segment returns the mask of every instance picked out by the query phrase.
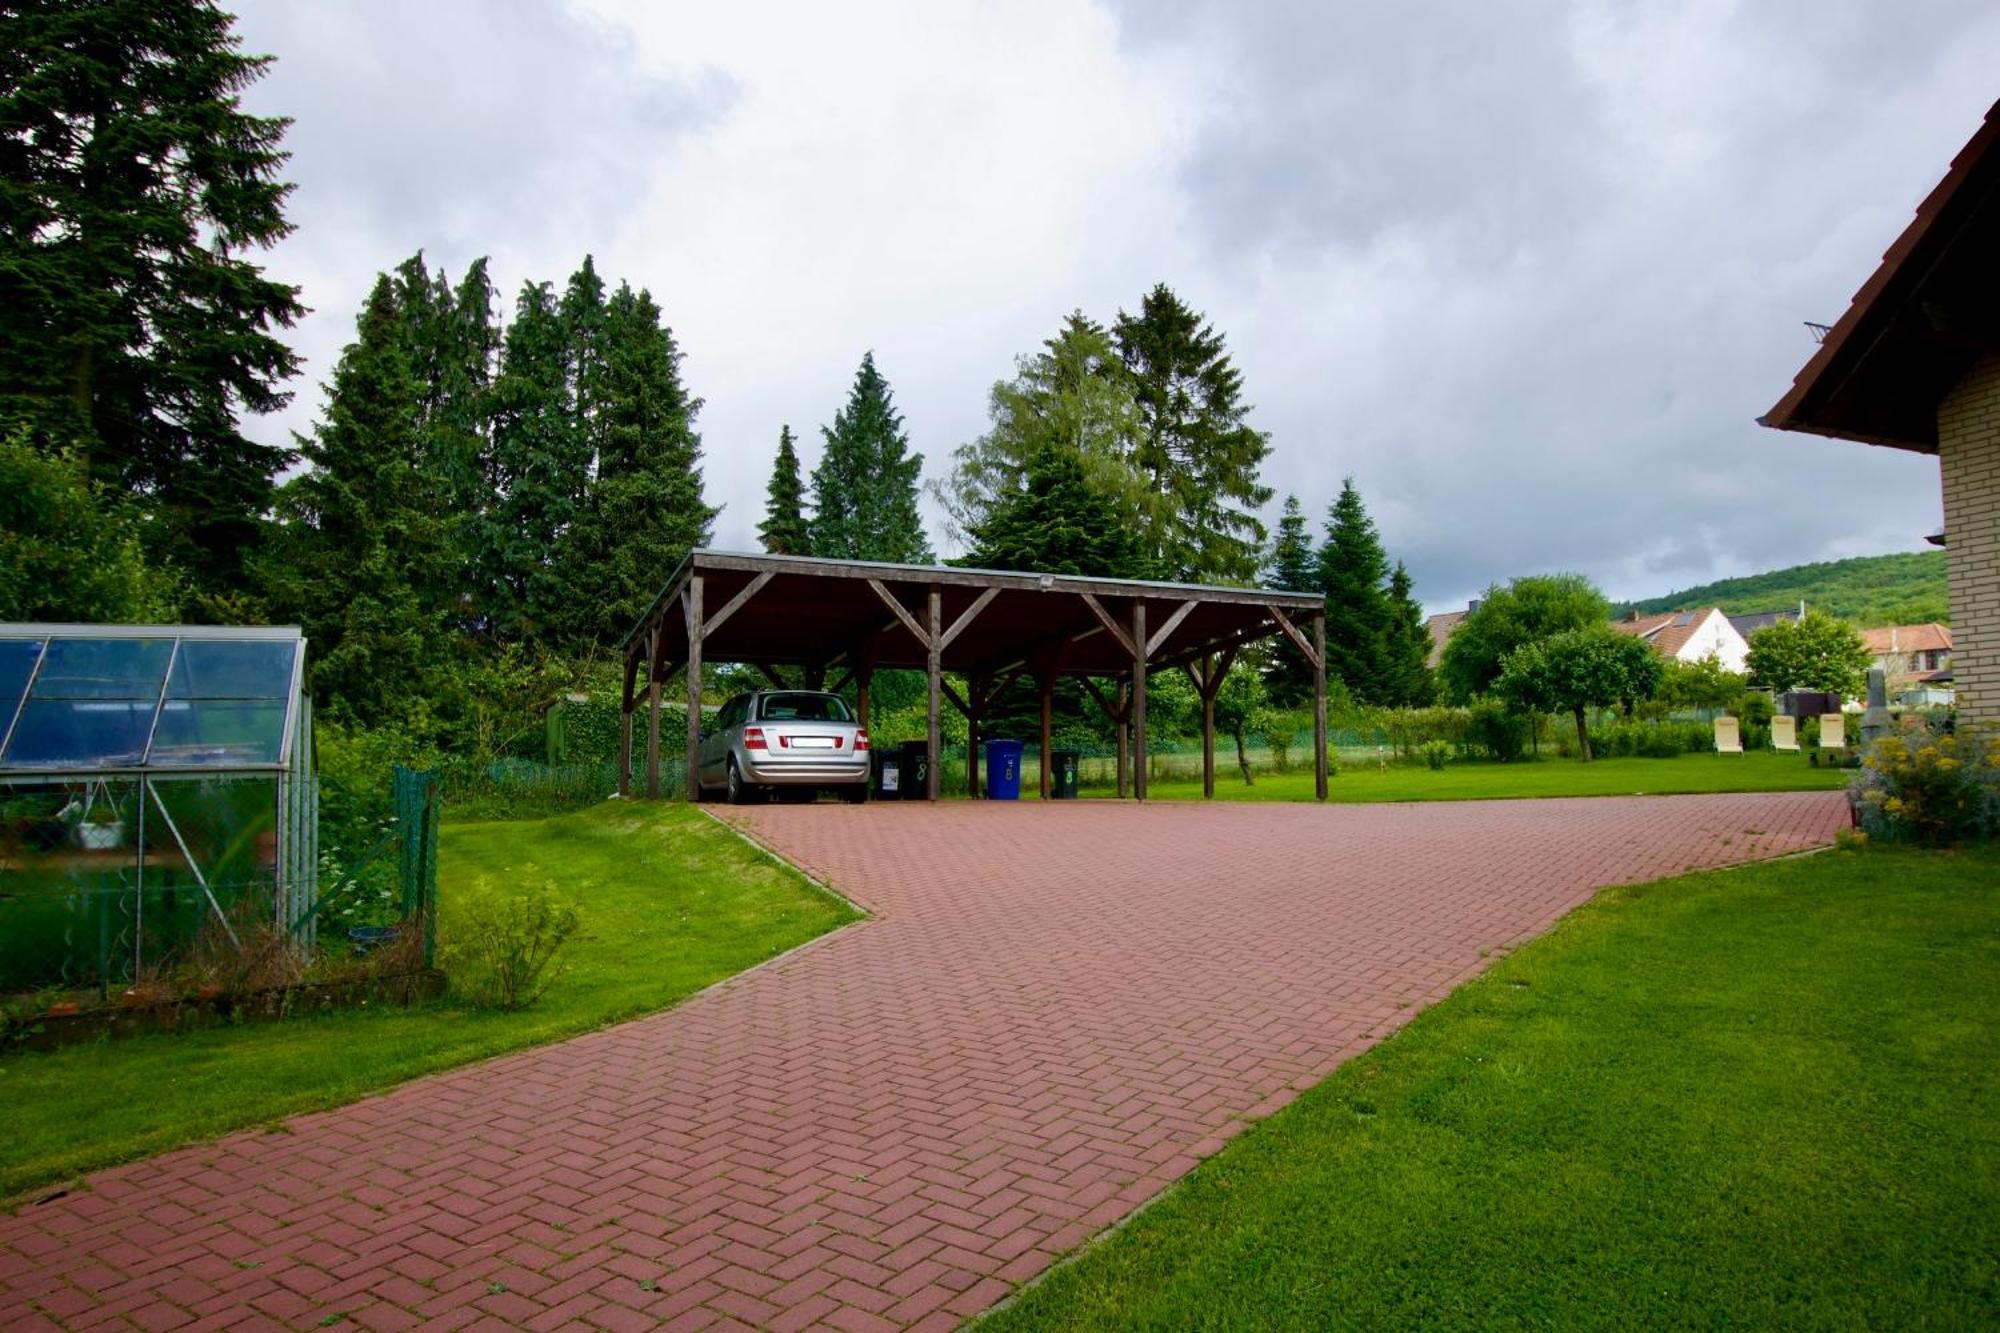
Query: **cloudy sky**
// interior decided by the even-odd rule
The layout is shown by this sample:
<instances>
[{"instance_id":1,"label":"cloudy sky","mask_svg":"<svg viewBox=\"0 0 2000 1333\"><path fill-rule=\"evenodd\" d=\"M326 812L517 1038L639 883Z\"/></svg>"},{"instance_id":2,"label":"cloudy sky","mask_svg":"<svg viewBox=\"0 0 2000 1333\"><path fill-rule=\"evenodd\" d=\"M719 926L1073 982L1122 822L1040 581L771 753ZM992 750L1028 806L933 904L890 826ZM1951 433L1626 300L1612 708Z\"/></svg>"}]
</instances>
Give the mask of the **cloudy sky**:
<instances>
[{"instance_id":1,"label":"cloudy sky","mask_svg":"<svg viewBox=\"0 0 2000 1333\"><path fill-rule=\"evenodd\" d=\"M503 288L564 276L589 252L606 275L652 289L685 349L722 547L751 547L779 424L790 422L812 457L864 350L889 377L929 476L984 426L986 390L1077 307L1105 321L1165 280L1224 331L1273 448L1265 479L1318 514L1351 473L1432 610L1517 573L1578 568L1623 597L1814 559L1913 548L1941 522L1934 460L1756 427L1812 349L1801 320L1833 320L2000 91L2000 11L1987 0L1357 3L660 4L639 0L238 0L246 48L278 57L248 103L291 118L294 235L269 260L315 311L295 332L308 372L292 410L251 427L267 439L307 426L372 275L419 249L454 275L484 254Z\"/></svg>"}]
</instances>

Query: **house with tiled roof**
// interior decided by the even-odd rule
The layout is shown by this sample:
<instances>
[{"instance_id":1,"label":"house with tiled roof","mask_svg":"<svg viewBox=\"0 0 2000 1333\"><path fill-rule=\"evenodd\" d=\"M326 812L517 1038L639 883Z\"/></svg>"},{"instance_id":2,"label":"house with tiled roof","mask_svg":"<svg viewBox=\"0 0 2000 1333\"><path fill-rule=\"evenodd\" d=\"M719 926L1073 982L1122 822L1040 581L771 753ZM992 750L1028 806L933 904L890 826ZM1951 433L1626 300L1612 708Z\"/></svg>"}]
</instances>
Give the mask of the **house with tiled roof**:
<instances>
[{"instance_id":1,"label":"house with tiled roof","mask_svg":"<svg viewBox=\"0 0 2000 1333\"><path fill-rule=\"evenodd\" d=\"M1440 665L1446 644L1451 634L1478 604L1475 600L1466 610L1446 612L1433 615L1426 619L1426 629L1430 638L1429 666L1434 670Z\"/></svg>"},{"instance_id":2,"label":"house with tiled roof","mask_svg":"<svg viewBox=\"0 0 2000 1333\"><path fill-rule=\"evenodd\" d=\"M1950 627L1934 622L1919 624L1882 627L1860 631L1874 665L1884 671L1891 698L1904 703L1947 704L1954 701L1952 661L1953 640Z\"/></svg>"},{"instance_id":3,"label":"house with tiled roof","mask_svg":"<svg viewBox=\"0 0 2000 1333\"><path fill-rule=\"evenodd\" d=\"M1692 663L1714 656L1726 670L1739 673L1746 670L1748 642L1719 607L1645 615L1633 611L1613 623L1613 628L1646 641L1662 658Z\"/></svg>"},{"instance_id":4,"label":"house with tiled roof","mask_svg":"<svg viewBox=\"0 0 2000 1333\"><path fill-rule=\"evenodd\" d=\"M1995 104L1838 320L1827 331L1788 391L1761 420L1765 425L1934 455L1940 464L1954 638L1953 665L1960 723L2000 723L2000 473L2000 275L2000 103Z\"/></svg>"}]
</instances>

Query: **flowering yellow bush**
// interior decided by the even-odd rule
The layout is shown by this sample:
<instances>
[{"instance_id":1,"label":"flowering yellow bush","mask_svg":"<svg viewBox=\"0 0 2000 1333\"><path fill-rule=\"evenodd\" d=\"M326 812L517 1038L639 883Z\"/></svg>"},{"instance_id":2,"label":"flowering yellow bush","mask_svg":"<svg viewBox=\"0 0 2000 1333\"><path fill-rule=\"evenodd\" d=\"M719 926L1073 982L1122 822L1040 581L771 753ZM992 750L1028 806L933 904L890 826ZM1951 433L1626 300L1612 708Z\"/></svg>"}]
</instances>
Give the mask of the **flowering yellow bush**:
<instances>
[{"instance_id":1,"label":"flowering yellow bush","mask_svg":"<svg viewBox=\"0 0 2000 1333\"><path fill-rule=\"evenodd\" d=\"M1849 790L1862 828L1874 838L1942 845L1970 838L1989 837L2000 831L2000 729L1933 735L1919 729L1907 735L1891 735L1876 741L1863 760L1863 771Z\"/></svg>"}]
</instances>

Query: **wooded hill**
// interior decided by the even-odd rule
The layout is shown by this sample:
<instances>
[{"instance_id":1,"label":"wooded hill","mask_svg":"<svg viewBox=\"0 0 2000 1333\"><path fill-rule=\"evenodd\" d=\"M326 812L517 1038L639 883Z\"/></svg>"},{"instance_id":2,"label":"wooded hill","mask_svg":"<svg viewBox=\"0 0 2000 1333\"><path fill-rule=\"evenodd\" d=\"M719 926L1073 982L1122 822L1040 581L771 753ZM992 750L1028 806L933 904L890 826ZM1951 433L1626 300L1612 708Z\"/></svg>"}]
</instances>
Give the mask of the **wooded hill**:
<instances>
[{"instance_id":1,"label":"wooded hill","mask_svg":"<svg viewBox=\"0 0 2000 1333\"><path fill-rule=\"evenodd\" d=\"M1864 627L1934 621L1949 623L1945 552L1936 550L1854 558L1806 564L1755 575L1727 579L1630 604L1643 614L1717 605L1730 615L1796 607L1801 601Z\"/></svg>"}]
</instances>

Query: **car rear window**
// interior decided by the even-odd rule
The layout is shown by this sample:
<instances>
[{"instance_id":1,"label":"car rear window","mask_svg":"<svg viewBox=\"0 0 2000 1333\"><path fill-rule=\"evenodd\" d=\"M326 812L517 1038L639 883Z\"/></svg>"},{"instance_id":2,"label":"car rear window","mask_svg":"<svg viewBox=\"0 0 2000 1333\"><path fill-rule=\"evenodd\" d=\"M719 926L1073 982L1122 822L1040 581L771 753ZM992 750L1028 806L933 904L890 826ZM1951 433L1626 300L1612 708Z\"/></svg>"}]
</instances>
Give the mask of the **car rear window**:
<instances>
[{"instance_id":1,"label":"car rear window","mask_svg":"<svg viewBox=\"0 0 2000 1333\"><path fill-rule=\"evenodd\" d=\"M760 706L760 719L767 721L783 721L787 720L849 722L851 715L844 701L836 695L813 693L779 693L764 696Z\"/></svg>"}]
</instances>

